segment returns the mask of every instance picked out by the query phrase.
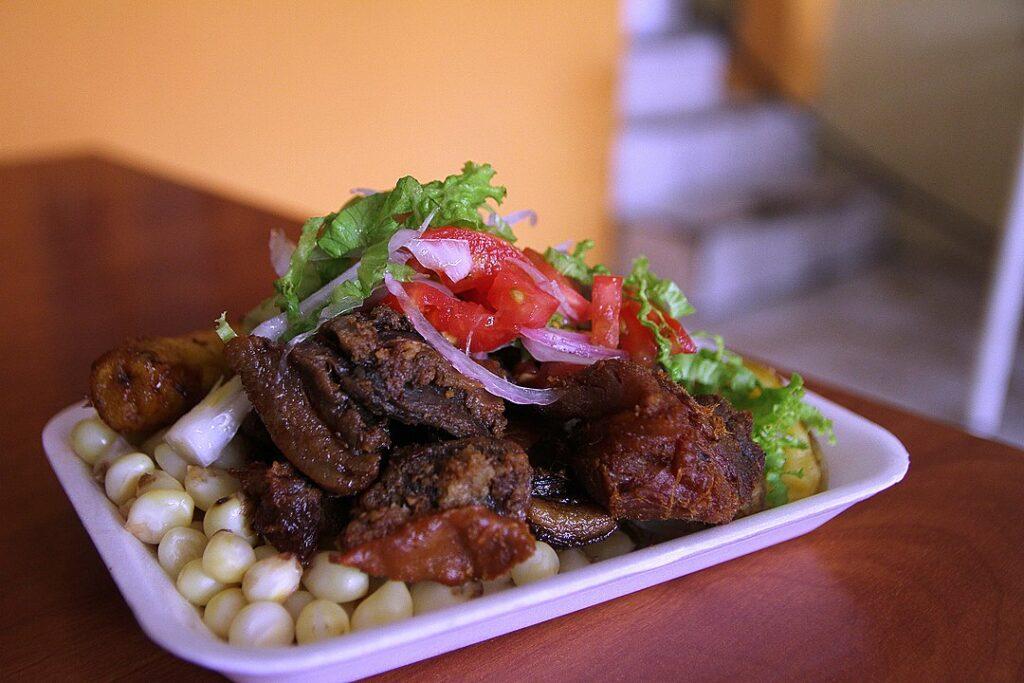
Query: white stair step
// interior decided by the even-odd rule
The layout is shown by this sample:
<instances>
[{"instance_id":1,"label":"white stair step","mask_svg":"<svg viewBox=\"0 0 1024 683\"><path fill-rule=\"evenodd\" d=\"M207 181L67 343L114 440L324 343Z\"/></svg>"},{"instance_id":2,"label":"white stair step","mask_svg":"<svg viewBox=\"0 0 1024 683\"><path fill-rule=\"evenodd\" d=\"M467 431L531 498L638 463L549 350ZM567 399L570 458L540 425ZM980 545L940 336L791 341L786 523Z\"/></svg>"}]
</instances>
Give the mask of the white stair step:
<instances>
[{"instance_id":1,"label":"white stair step","mask_svg":"<svg viewBox=\"0 0 1024 683\"><path fill-rule=\"evenodd\" d=\"M806 206L793 208L778 214L736 217L697 227L667 221L660 224L652 220L624 225L620 231L620 255L646 254L651 260L652 268L661 275L676 280L700 311L702 321L714 320L800 290L824 279L844 277L872 260L887 242L886 205L877 193L863 186L852 186L831 199L815 198Z\"/></svg>"},{"instance_id":2,"label":"white stair step","mask_svg":"<svg viewBox=\"0 0 1024 683\"><path fill-rule=\"evenodd\" d=\"M625 118L666 115L690 112L721 106L725 100L729 48L724 36L709 32L695 32L675 36L634 42L623 58L619 89L619 107Z\"/></svg>"},{"instance_id":3,"label":"white stair step","mask_svg":"<svg viewBox=\"0 0 1024 683\"><path fill-rule=\"evenodd\" d=\"M690 22L691 16L688 0L624 0L621 4L621 22L628 36L647 37L657 35L665 35L685 30Z\"/></svg>"},{"instance_id":4,"label":"white stair step","mask_svg":"<svg viewBox=\"0 0 1024 683\"><path fill-rule=\"evenodd\" d=\"M761 103L712 110L668 120L626 124L616 145L613 164L613 193L616 213L626 219L653 213L664 213L676 205L704 201L707 197L722 198L787 182L791 179L805 177L813 170L815 153L813 120L796 108L778 103Z\"/></svg>"}]
</instances>

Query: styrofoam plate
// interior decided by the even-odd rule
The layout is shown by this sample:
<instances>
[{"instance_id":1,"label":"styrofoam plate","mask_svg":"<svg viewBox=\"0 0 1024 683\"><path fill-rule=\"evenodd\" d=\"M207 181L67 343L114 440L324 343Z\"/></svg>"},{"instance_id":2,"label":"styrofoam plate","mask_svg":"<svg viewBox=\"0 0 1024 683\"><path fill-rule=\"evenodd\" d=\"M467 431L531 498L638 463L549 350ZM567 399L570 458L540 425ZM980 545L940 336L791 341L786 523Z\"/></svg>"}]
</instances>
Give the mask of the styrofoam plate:
<instances>
[{"instance_id":1,"label":"styrofoam plate","mask_svg":"<svg viewBox=\"0 0 1024 683\"><path fill-rule=\"evenodd\" d=\"M886 430L821 397L810 395L810 401L834 422L838 445L823 447L829 489L809 498L623 555L532 584L477 598L469 602L382 627L308 645L266 649L240 649L216 638L205 628L198 611L181 596L156 560L153 547L144 545L125 530L119 513L69 446L69 433L76 422L94 414L90 408L71 406L52 418L43 431L43 445L54 470L112 576L143 629L153 641L179 657L241 681L303 680L316 675L338 680L360 678L469 645L651 586L804 534L858 502L900 481L908 468L909 456L900 442Z\"/></svg>"}]
</instances>

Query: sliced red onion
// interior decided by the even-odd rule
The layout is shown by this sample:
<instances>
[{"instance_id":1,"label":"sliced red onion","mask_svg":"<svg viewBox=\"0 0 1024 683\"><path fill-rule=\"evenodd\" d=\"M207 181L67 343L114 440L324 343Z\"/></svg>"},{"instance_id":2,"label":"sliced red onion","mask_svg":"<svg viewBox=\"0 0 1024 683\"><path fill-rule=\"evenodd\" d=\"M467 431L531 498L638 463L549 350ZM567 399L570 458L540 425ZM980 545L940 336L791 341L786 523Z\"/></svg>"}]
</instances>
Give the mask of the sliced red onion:
<instances>
[{"instance_id":1,"label":"sliced red onion","mask_svg":"<svg viewBox=\"0 0 1024 683\"><path fill-rule=\"evenodd\" d=\"M295 243L288 239L283 231L279 229L272 229L270 233L269 242L269 249L271 265L278 277L282 277L288 272L292 255L296 247Z\"/></svg>"},{"instance_id":2,"label":"sliced red onion","mask_svg":"<svg viewBox=\"0 0 1024 683\"><path fill-rule=\"evenodd\" d=\"M573 247L574 246L574 242L570 240L567 240L555 246L554 249L561 252L568 254Z\"/></svg>"},{"instance_id":3,"label":"sliced red onion","mask_svg":"<svg viewBox=\"0 0 1024 683\"><path fill-rule=\"evenodd\" d=\"M531 226L536 225L538 218L536 212L531 209L526 209L513 212L503 217L495 212L489 214L485 221L487 225L494 227L500 221L508 225L513 225L527 218Z\"/></svg>"},{"instance_id":4,"label":"sliced red onion","mask_svg":"<svg viewBox=\"0 0 1024 683\"><path fill-rule=\"evenodd\" d=\"M389 275L385 274L385 285L390 293L396 297L405 314L419 334L462 374L479 382L490 393L516 404L549 405L559 399L561 393L552 389L538 389L522 387L492 373L455 347L432 326L414 304L402 285Z\"/></svg>"},{"instance_id":5,"label":"sliced red onion","mask_svg":"<svg viewBox=\"0 0 1024 683\"><path fill-rule=\"evenodd\" d=\"M407 241L404 245L416 258L421 265L436 272L441 271L453 282L458 282L469 274L472 264L472 255L468 241L461 239L437 238L418 238Z\"/></svg>"},{"instance_id":6,"label":"sliced red onion","mask_svg":"<svg viewBox=\"0 0 1024 683\"><path fill-rule=\"evenodd\" d=\"M544 291L556 299L559 303L558 312L567 318L576 322L580 322L577 317L571 314L569 304L558 283L550 279L544 274L530 261L524 259L515 262L515 264L524 270L534 281L542 291Z\"/></svg>"},{"instance_id":7,"label":"sliced red onion","mask_svg":"<svg viewBox=\"0 0 1024 683\"><path fill-rule=\"evenodd\" d=\"M626 354L622 351L591 344L588 335L584 333L550 328L537 328L535 329L521 329L520 333L524 347L537 360L543 362L563 362L584 365L588 365L603 359L625 358Z\"/></svg>"},{"instance_id":8,"label":"sliced red onion","mask_svg":"<svg viewBox=\"0 0 1024 683\"><path fill-rule=\"evenodd\" d=\"M380 193L379 191L369 188L360 187L350 188L350 194L362 196L368 196Z\"/></svg>"}]
</instances>

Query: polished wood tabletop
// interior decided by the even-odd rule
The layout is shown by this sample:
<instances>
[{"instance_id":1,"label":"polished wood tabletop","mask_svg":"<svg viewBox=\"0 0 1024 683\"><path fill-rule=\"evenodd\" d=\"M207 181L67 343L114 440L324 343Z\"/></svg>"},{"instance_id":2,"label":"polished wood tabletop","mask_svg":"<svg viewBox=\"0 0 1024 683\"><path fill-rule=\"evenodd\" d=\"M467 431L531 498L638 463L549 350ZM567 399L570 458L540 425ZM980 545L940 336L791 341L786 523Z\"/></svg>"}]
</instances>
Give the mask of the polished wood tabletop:
<instances>
[{"instance_id":1,"label":"polished wood tabletop","mask_svg":"<svg viewBox=\"0 0 1024 683\"><path fill-rule=\"evenodd\" d=\"M387 680L930 680L1024 680L1024 452L818 383L815 389L894 432L911 452L911 468L904 482L853 508L806 536L646 590L383 675ZM128 335L178 333L207 325L224 309L239 314L268 294L272 273L266 257L267 231L278 226L296 234L298 221L94 157L70 157L0 166L0 238L2 265L0 412L0 604L5 622L0 630L0 678L39 680L190 680L217 677L163 652L141 632L48 466L40 444L40 429L53 413L84 396L90 360Z\"/></svg>"}]
</instances>

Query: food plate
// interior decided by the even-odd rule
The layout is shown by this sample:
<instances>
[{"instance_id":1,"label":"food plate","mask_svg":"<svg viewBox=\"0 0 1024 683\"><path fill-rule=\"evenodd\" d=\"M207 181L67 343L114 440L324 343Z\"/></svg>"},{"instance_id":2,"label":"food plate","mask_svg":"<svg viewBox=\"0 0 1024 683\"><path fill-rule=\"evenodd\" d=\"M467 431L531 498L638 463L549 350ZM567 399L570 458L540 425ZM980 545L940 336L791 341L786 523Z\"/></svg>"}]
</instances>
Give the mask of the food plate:
<instances>
[{"instance_id":1,"label":"food plate","mask_svg":"<svg viewBox=\"0 0 1024 683\"><path fill-rule=\"evenodd\" d=\"M392 669L510 632L663 582L807 533L854 504L900 481L910 465L906 449L891 433L844 408L810 392L807 399L833 421L838 445L823 447L829 488L821 493L723 525L664 542L541 581L374 629L308 645L263 649L240 649L213 636L202 622L199 612L182 597L156 560L154 551L125 530L119 512L92 478L89 468L73 453L68 440L73 425L94 412L80 405L68 407L50 420L43 433L43 445L54 470L115 581L145 632L159 645L179 657L239 681L302 680L319 675L333 680L354 679Z\"/></svg>"}]
</instances>

